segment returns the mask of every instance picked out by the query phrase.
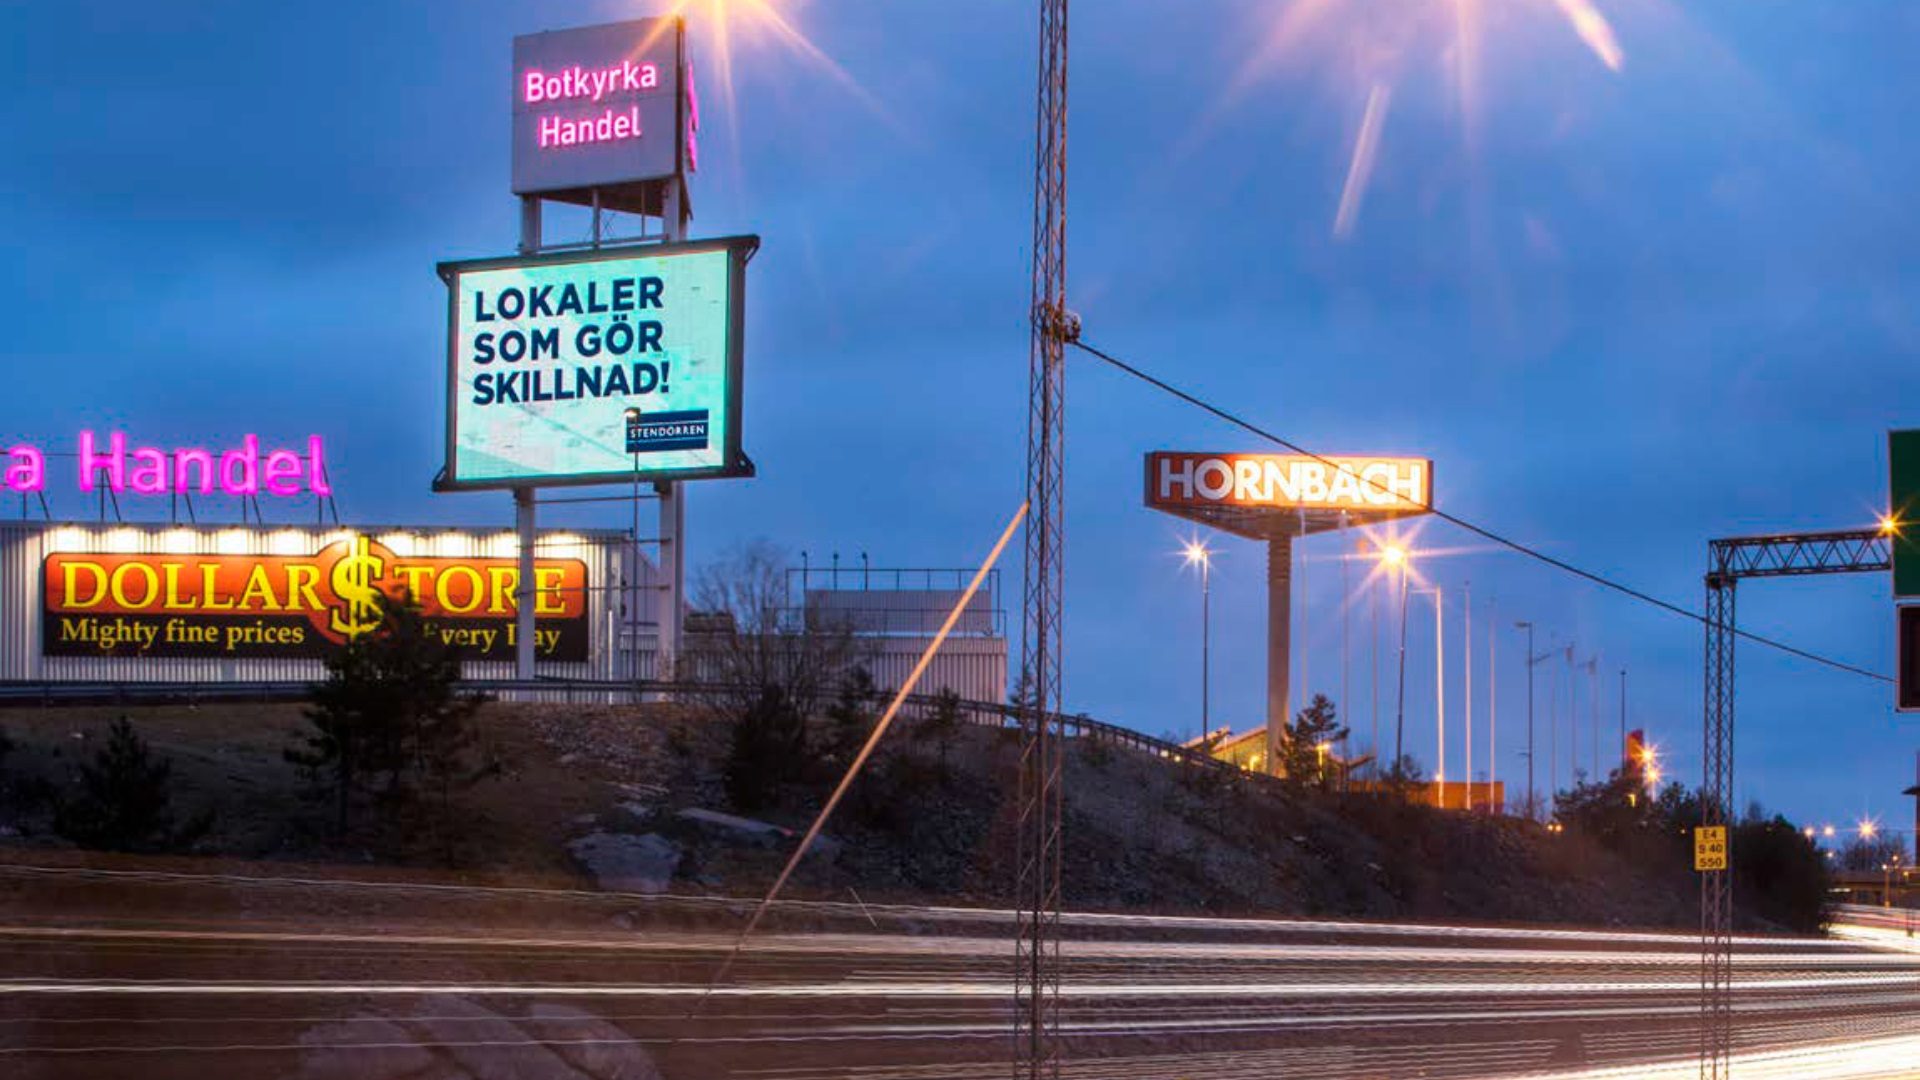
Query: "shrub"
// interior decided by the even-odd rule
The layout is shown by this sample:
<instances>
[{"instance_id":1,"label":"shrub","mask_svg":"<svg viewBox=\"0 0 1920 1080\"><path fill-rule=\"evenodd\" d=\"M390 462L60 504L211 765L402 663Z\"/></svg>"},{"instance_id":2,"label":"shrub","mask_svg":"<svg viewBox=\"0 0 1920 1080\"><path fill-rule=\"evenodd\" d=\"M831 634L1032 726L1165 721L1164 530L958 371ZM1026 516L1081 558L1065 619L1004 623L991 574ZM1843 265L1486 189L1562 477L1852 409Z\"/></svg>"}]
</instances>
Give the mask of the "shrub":
<instances>
[{"instance_id":1,"label":"shrub","mask_svg":"<svg viewBox=\"0 0 1920 1080\"><path fill-rule=\"evenodd\" d=\"M333 797L338 831L347 832L356 795L368 792L389 803L404 801L425 788L433 793L444 818L453 788L479 779L485 772L471 760L476 741L470 721L483 699L458 692L459 666L446 646L428 634L414 605L380 596L380 623L374 631L355 638L327 662L328 678L311 689L312 704L305 714L311 728L284 757L307 771L318 790Z\"/></svg>"},{"instance_id":2,"label":"shrub","mask_svg":"<svg viewBox=\"0 0 1920 1080\"><path fill-rule=\"evenodd\" d=\"M111 724L106 742L89 762L80 765L80 791L76 797L61 800L55 809L55 831L83 847L115 851L142 852L173 850L189 846L212 825L210 811L177 829L172 818L170 789L171 762L155 756L127 718L121 717Z\"/></svg>"},{"instance_id":3,"label":"shrub","mask_svg":"<svg viewBox=\"0 0 1920 1080\"><path fill-rule=\"evenodd\" d=\"M843 768L855 758L871 733L877 716L872 707L879 695L870 674L864 666L855 666L841 681L834 700L826 709L827 735L826 760L838 768Z\"/></svg>"},{"instance_id":4,"label":"shrub","mask_svg":"<svg viewBox=\"0 0 1920 1080\"><path fill-rule=\"evenodd\" d=\"M760 693L735 720L724 776L727 793L734 807L749 811L758 810L776 801L781 787L799 777L806 763L806 726L803 714L778 686L763 686Z\"/></svg>"}]
</instances>

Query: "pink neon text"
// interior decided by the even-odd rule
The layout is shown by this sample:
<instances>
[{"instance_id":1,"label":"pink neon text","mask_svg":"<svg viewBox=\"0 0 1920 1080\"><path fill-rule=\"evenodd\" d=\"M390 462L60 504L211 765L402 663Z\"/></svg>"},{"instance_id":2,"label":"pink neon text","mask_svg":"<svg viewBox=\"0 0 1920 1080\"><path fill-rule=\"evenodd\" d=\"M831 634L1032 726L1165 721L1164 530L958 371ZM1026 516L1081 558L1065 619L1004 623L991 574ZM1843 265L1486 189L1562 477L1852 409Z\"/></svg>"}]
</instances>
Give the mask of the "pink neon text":
<instances>
[{"instance_id":1,"label":"pink neon text","mask_svg":"<svg viewBox=\"0 0 1920 1080\"><path fill-rule=\"evenodd\" d=\"M103 450L92 431L82 431L78 439L79 489L91 493L99 484L116 493L165 494L176 492L212 493L217 488L227 495L244 496L262 493L285 498L307 492L323 497L332 493L326 473L322 438L309 436L306 456L282 448L262 453L258 436L245 435L239 448L216 454L200 448L180 448L169 451L150 446L128 447L124 433L111 432Z\"/></svg>"},{"instance_id":2,"label":"pink neon text","mask_svg":"<svg viewBox=\"0 0 1920 1080\"><path fill-rule=\"evenodd\" d=\"M640 92L659 88L659 74L657 65L650 63L637 64L629 60L619 65L586 70L577 65L554 74L530 68L525 74L522 89L523 101L528 104L573 100L584 98L597 102L610 94Z\"/></svg>"}]
</instances>

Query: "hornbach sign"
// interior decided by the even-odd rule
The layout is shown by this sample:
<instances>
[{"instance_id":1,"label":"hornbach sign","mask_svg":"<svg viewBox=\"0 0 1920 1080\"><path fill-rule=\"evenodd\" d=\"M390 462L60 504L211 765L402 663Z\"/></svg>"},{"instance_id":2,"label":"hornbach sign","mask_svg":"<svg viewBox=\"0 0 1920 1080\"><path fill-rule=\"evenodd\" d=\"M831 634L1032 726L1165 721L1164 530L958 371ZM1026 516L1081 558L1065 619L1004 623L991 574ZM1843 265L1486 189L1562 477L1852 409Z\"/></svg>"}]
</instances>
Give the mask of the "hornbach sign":
<instances>
[{"instance_id":1,"label":"hornbach sign","mask_svg":"<svg viewBox=\"0 0 1920 1080\"><path fill-rule=\"evenodd\" d=\"M1180 452L1154 452L1147 456L1146 505L1163 508L1223 507L1418 512L1430 509L1432 465L1428 459L1416 458L1337 457L1321 458L1304 455Z\"/></svg>"}]
</instances>

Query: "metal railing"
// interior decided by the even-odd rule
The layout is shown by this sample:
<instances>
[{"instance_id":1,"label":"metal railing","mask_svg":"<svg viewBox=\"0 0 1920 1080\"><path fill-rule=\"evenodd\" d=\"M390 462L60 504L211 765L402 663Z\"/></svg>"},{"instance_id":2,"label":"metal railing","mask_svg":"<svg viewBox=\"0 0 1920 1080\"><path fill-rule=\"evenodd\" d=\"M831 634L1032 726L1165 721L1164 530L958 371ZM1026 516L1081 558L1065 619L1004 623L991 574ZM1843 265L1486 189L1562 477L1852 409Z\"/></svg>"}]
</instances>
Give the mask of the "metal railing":
<instances>
[{"instance_id":1,"label":"metal railing","mask_svg":"<svg viewBox=\"0 0 1920 1080\"><path fill-rule=\"evenodd\" d=\"M93 705L133 706L137 705L296 702L309 699L314 684L303 680L205 683L177 682L44 681L0 682L0 708ZM547 679L523 680L462 680L461 690L496 697L523 695L561 702L622 700L632 702L670 697L707 697L741 692L741 687L708 682L623 681ZM1118 747L1225 774L1271 779L1197 750L1080 714L1053 714L1063 736ZM956 701L963 719L982 727L1017 729L1021 721L1019 707L1007 703L960 699ZM921 714L942 702L939 694L912 694L904 702Z\"/></svg>"}]
</instances>

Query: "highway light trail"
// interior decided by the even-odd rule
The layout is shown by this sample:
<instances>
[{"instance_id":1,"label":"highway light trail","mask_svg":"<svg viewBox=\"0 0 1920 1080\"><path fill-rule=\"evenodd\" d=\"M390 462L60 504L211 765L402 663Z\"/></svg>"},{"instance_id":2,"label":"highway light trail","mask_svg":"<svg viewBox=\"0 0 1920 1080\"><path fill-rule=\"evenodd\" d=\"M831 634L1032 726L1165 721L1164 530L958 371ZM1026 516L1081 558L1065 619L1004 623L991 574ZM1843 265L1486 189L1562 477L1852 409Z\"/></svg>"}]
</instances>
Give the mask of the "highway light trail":
<instances>
[{"instance_id":1,"label":"highway light trail","mask_svg":"<svg viewBox=\"0 0 1920 1080\"><path fill-rule=\"evenodd\" d=\"M1005 963L1006 910L784 900L710 992L755 901L446 884L13 866L0 869L0 1072L64 1063L64 1073L189 1079L216 1069L239 1075L291 1075L318 1046L348 1054L392 1048L397 1031L435 1047L505 1056L525 1047L599 1047L652 1055L668 1080L812 1080L1004 1077L1012 989ZM1660 1076L1669 1063L1691 1064L1697 1041L1697 946L1691 935L1636 931L1077 913L1063 919L1061 1002L1068 1077L1215 1080L1268 1077L1350 1080L1420 1075L1461 1080L1523 1075ZM1758 1075L1870 1076L1920 1014L1920 957L1870 924L1859 939L1742 938L1736 952L1737 1047ZM514 1028L542 1008L577 1011L581 1022Z\"/></svg>"}]
</instances>

